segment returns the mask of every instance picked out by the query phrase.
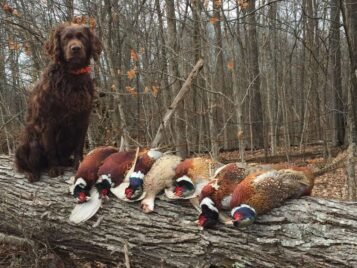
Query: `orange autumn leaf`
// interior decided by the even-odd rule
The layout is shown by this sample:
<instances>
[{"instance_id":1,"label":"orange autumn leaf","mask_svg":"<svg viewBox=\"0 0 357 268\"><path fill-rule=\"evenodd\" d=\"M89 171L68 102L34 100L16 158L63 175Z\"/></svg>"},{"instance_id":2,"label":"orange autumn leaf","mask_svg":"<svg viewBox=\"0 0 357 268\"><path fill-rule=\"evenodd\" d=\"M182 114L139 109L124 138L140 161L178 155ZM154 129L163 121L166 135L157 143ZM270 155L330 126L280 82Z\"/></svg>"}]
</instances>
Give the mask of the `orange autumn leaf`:
<instances>
[{"instance_id":1,"label":"orange autumn leaf","mask_svg":"<svg viewBox=\"0 0 357 268\"><path fill-rule=\"evenodd\" d=\"M30 56L32 54L30 49L30 45L28 43L24 43L23 45L24 51L27 56Z\"/></svg>"},{"instance_id":2,"label":"orange autumn leaf","mask_svg":"<svg viewBox=\"0 0 357 268\"><path fill-rule=\"evenodd\" d=\"M8 39L7 41L9 49L12 50L18 51L20 48L20 44L16 42L11 39Z\"/></svg>"},{"instance_id":3,"label":"orange autumn leaf","mask_svg":"<svg viewBox=\"0 0 357 268\"><path fill-rule=\"evenodd\" d=\"M138 61L139 60L139 56L137 52L133 49L132 48L130 54L131 52L131 59L134 61Z\"/></svg>"},{"instance_id":4,"label":"orange autumn leaf","mask_svg":"<svg viewBox=\"0 0 357 268\"><path fill-rule=\"evenodd\" d=\"M234 64L233 60L231 60L227 62L227 67L229 70L233 70L234 66Z\"/></svg>"},{"instance_id":5,"label":"orange autumn leaf","mask_svg":"<svg viewBox=\"0 0 357 268\"><path fill-rule=\"evenodd\" d=\"M214 24L218 22L220 20L216 17L212 17L209 19L209 23Z\"/></svg>"},{"instance_id":6,"label":"orange autumn leaf","mask_svg":"<svg viewBox=\"0 0 357 268\"><path fill-rule=\"evenodd\" d=\"M241 10L242 10L246 9L249 5L249 0L237 0L237 2Z\"/></svg>"},{"instance_id":7,"label":"orange autumn leaf","mask_svg":"<svg viewBox=\"0 0 357 268\"><path fill-rule=\"evenodd\" d=\"M153 96L156 97L157 97L158 94L160 89L159 88L158 86L152 86L151 91Z\"/></svg>"},{"instance_id":8,"label":"orange autumn leaf","mask_svg":"<svg viewBox=\"0 0 357 268\"><path fill-rule=\"evenodd\" d=\"M84 16L75 16L72 20L73 23L81 25L86 23L86 19L88 19Z\"/></svg>"},{"instance_id":9,"label":"orange autumn leaf","mask_svg":"<svg viewBox=\"0 0 357 268\"><path fill-rule=\"evenodd\" d=\"M136 92L135 88L128 86L127 87L126 85L125 90L132 95L137 95L137 90Z\"/></svg>"},{"instance_id":10,"label":"orange autumn leaf","mask_svg":"<svg viewBox=\"0 0 357 268\"><path fill-rule=\"evenodd\" d=\"M220 0L214 0L215 9L216 8L220 8L222 4L222 1Z\"/></svg>"},{"instance_id":11,"label":"orange autumn leaf","mask_svg":"<svg viewBox=\"0 0 357 268\"><path fill-rule=\"evenodd\" d=\"M94 30L96 26L96 20L92 17L90 17L89 20L88 24L89 24L90 29Z\"/></svg>"},{"instance_id":12,"label":"orange autumn leaf","mask_svg":"<svg viewBox=\"0 0 357 268\"><path fill-rule=\"evenodd\" d=\"M128 79L131 80L134 78L135 78L136 74L136 70L134 69L130 70L127 72Z\"/></svg>"},{"instance_id":13,"label":"orange autumn leaf","mask_svg":"<svg viewBox=\"0 0 357 268\"><path fill-rule=\"evenodd\" d=\"M1 9L3 9L3 11L11 15L18 16L19 16L19 12L8 4L6 3L4 4L0 4Z\"/></svg>"},{"instance_id":14,"label":"orange autumn leaf","mask_svg":"<svg viewBox=\"0 0 357 268\"><path fill-rule=\"evenodd\" d=\"M2 10L10 14L13 14L11 13L15 10L8 4L1 4L1 8L4 9Z\"/></svg>"}]
</instances>

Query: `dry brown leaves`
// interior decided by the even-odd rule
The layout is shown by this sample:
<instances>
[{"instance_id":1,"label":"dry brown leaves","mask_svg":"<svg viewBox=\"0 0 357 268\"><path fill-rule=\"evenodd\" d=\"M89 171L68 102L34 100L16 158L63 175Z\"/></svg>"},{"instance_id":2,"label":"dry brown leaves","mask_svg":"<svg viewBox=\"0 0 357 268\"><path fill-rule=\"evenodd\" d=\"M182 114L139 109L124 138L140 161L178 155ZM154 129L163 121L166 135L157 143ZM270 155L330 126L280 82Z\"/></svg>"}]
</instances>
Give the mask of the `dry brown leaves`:
<instances>
[{"instance_id":1,"label":"dry brown leaves","mask_svg":"<svg viewBox=\"0 0 357 268\"><path fill-rule=\"evenodd\" d=\"M81 24L88 24L91 30L95 29L96 25L96 21L93 17L85 16L75 16L74 18L73 16L72 23L83 25Z\"/></svg>"},{"instance_id":2,"label":"dry brown leaves","mask_svg":"<svg viewBox=\"0 0 357 268\"><path fill-rule=\"evenodd\" d=\"M6 13L10 15L11 15L15 16L20 17L20 15L18 11L7 3L0 3L0 8Z\"/></svg>"}]
</instances>

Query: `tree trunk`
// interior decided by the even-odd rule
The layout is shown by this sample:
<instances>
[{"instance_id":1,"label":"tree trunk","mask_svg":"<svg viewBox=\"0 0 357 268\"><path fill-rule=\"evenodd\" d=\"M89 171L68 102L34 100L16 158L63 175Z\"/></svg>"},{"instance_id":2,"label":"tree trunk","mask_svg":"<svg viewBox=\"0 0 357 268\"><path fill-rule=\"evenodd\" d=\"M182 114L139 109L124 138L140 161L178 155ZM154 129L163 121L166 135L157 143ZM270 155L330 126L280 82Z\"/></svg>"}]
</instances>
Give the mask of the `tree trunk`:
<instances>
[{"instance_id":1,"label":"tree trunk","mask_svg":"<svg viewBox=\"0 0 357 268\"><path fill-rule=\"evenodd\" d=\"M157 213L149 214L140 213L137 203L126 203L113 199L105 203L95 217L82 225L72 225L67 221L73 205L73 199L68 193L68 186L64 181L71 175L68 171L63 177L51 179L44 175L39 183L30 184L20 175L13 171L12 158L0 154L0 219L0 232L7 235L10 240L11 236L24 237L29 241L37 241L62 254L72 252L81 257L93 259L120 267L124 267L125 260L124 255L126 244L131 266L136 267L209 267L215 266L222 267L255 267L357 267L357 261L357 203L330 201L312 198L289 201L286 205L258 218L254 225L244 229L237 229L220 226L216 229L202 231L192 222L197 219L197 212L185 203L157 201Z\"/></svg>"},{"instance_id":2,"label":"tree trunk","mask_svg":"<svg viewBox=\"0 0 357 268\"><path fill-rule=\"evenodd\" d=\"M333 133L332 139L333 145L343 145L345 142L345 125L344 108L342 90L341 62L340 30L340 0L331 0L331 14L330 39L329 55L330 59L329 70L330 74L329 76L331 87L331 91L328 99L332 99L332 108L336 111L333 115Z\"/></svg>"},{"instance_id":3,"label":"tree trunk","mask_svg":"<svg viewBox=\"0 0 357 268\"><path fill-rule=\"evenodd\" d=\"M357 58L356 60L357 54L356 50L357 46L357 20L356 16L357 12L357 0L346 1L345 7L341 2L341 9L344 26L348 47L350 64L351 68L350 77L351 81L350 85L348 89L348 107L347 109L348 113L347 122L349 135L349 151L350 149L349 159L354 155L356 155L357 131L356 99L357 93ZM357 198L356 187L357 183L354 170L354 166L350 159L347 167L348 175L347 181L348 185L348 196L350 200L356 200Z\"/></svg>"},{"instance_id":4,"label":"tree trunk","mask_svg":"<svg viewBox=\"0 0 357 268\"><path fill-rule=\"evenodd\" d=\"M179 71L178 58L179 50L178 52L177 32L176 27L175 4L175 0L166 0L167 23L168 35L167 45L169 48L170 55L168 55L169 69L169 81L173 88L174 94L177 94L181 87L180 80L179 82L180 75ZM187 145L186 138L186 125L184 119L184 101L179 105L175 120L175 130L176 138L175 142L177 154L184 158L188 155Z\"/></svg>"},{"instance_id":5,"label":"tree trunk","mask_svg":"<svg viewBox=\"0 0 357 268\"><path fill-rule=\"evenodd\" d=\"M278 82L278 66L277 61L278 47L278 43L276 27L277 13L278 15L277 7L277 3L271 3L268 13L269 36L267 41L268 43L266 54L270 55L266 58L272 62L267 71L268 74L266 79L267 81L267 112L269 120L269 130L268 139L270 140L270 144L271 154L274 155L276 154L277 146L277 131L279 123L277 119L278 119L278 104L277 100Z\"/></svg>"},{"instance_id":6,"label":"tree trunk","mask_svg":"<svg viewBox=\"0 0 357 268\"><path fill-rule=\"evenodd\" d=\"M250 105L252 130L253 140L253 146L259 148L263 148L265 143L265 130L261 96L260 87L260 81L259 58L259 54L256 25L255 10L255 0L250 0L247 9L248 16L247 17L247 48L248 54L249 78L249 82L251 85L251 95L252 101Z\"/></svg>"},{"instance_id":7,"label":"tree trunk","mask_svg":"<svg viewBox=\"0 0 357 268\"><path fill-rule=\"evenodd\" d=\"M222 36L221 21L223 16L221 16L221 7L223 1L219 1L213 0L213 15L217 20L213 25L215 33L214 46L214 63L215 68L214 81L214 89L223 93L226 94L226 88L225 81L226 81L224 69L223 47ZM216 113L216 120L222 123L218 126L223 128L223 147L226 151L228 148L228 134L227 127L224 127L224 124L226 124L226 115L228 111L228 106L223 98L221 102L221 106L219 109L215 109ZM215 100L214 101L217 105L218 99L214 95ZM219 139L219 137L216 138Z\"/></svg>"}]
</instances>

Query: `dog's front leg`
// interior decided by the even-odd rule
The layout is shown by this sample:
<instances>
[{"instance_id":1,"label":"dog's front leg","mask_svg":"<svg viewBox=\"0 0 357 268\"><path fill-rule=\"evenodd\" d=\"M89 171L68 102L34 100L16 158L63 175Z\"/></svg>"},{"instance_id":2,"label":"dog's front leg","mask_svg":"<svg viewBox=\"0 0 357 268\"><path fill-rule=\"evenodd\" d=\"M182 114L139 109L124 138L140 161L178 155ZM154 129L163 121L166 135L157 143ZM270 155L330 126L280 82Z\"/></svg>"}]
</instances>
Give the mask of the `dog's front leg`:
<instances>
[{"instance_id":1,"label":"dog's front leg","mask_svg":"<svg viewBox=\"0 0 357 268\"><path fill-rule=\"evenodd\" d=\"M50 126L43 134L43 142L45 150L46 155L48 160L48 169L49 167L48 173L50 177L56 177L63 174L63 168L60 167L59 162L58 155L56 147L57 147L56 142L56 129L58 129L54 126Z\"/></svg>"},{"instance_id":2,"label":"dog's front leg","mask_svg":"<svg viewBox=\"0 0 357 268\"><path fill-rule=\"evenodd\" d=\"M89 122L89 118L86 118L85 123L86 124L83 124L81 128L78 129L78 142L75 149L74 154L74 169L77 170L81 161L82 161L83 157L83 152L85 141L86 135L88 128Z\"/></svg>"}]
</instances>

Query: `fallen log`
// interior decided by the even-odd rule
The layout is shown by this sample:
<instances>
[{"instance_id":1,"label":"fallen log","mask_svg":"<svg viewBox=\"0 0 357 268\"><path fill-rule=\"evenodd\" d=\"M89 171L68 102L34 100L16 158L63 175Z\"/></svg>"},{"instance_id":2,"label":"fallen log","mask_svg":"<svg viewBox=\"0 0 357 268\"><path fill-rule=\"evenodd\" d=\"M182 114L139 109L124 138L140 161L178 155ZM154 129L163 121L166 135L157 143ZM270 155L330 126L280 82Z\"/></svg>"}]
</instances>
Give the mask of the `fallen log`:
<instances>
[{"instance_id":1,"label":"fallen log","mask_svg":"<svg viewBox=\"0 0 357 268\"><path fill-rule=\"evenodd\" d=\"M197 212L185 202L169 202L162 200L157 202L156 213L146 215L140 211L139 204L125 203L113 198L102 207L94 218L81 225L73 225L67 221L74 204L73 199L68 192L68 185L64 182L73 174L66 172L64 176L52 179L43 176L40 182L31 184L21 175L14 172L12 158L0 154L0 233L17 237L22 237L30 241L39 241L50 247L55 251L63 254L73 252L79 256L127 268L129 259L131 267L283 267L357 267L357 202L343 202L310 198L294 200L264 216L259 217L255 224L245 229L236 229L220 225L217 229L201 231L193 222L197 217Z\"/></svg>"}]
</instances>

